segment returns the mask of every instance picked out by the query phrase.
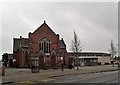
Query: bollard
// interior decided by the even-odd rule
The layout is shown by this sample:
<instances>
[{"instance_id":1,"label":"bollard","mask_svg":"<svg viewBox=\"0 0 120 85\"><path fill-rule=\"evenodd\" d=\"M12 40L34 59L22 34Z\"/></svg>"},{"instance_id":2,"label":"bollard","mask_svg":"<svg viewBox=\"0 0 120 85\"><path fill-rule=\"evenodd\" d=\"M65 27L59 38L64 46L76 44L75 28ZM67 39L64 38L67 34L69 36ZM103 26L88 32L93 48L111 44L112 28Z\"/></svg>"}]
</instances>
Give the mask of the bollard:
<instances>
[{"instance_id":1,"label":"bollard","mask_svg":"<svg viewBox=\"0 0 120 85\"><path fill-rule=\"evenodd\" d=\"M62 70L63 71L64 71L63 67L63 63L61 64Z\"/></svg>"}]
</instances>

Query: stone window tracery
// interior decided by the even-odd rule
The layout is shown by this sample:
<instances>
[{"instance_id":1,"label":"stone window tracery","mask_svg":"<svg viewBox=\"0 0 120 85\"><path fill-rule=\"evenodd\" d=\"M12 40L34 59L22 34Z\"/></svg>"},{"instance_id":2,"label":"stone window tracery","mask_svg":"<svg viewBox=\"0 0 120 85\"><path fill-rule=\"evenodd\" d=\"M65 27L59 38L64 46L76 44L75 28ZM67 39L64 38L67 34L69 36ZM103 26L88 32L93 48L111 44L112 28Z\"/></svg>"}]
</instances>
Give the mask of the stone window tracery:
<instances>
[{"instance_id":1,"label":"stone window tracery","mask_svg":"<svg viewBox=\"0 0 120 85\"><path fill-rule=\"evenodd\" d=\"M50 40L45 37L44 37L40 39L39 42L39 50L41 50L45 53L50 53L50 44L51 44Z\"/></svg>"}]
</instances>

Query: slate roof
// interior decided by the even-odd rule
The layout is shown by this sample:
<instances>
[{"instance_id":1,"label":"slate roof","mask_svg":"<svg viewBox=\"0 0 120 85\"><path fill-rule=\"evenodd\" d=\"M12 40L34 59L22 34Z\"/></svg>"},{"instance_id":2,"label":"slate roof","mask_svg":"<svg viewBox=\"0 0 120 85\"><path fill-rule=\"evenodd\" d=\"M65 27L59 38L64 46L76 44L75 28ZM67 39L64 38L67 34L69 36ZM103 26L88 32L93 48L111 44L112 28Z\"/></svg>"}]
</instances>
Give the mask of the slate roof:
<instances>
[{"instance_id":1,"label":"slate roof","mask_svg":"<svg viewBox=\"0 0 120 85\"><path fill-rule=\"evenodd\" d=\"M60 41L59 39L60 48L66 48L66 45L63 39L63 37Z\"/></svg>"},{"instance_id":2,"label":"slate roof","mask_svg":"<svg viewBox=\"0 0 120 85\"><path fill-rule=\"evenodd\" d=\"M13 41L13 51L17 51L20 47L20 42L21 44L21 46L24 47L28 47L29 46L29 42L28 38L24 38L20 39L21 38L14 38Z\"/></svg>"},{"instance_id":3,"label":"slate roof","mask_svg":"<svg viewBox=\"0 0 120 85\"><path fill-rule=\"evenodd\" d=\"M29 39L27 38L22 38L22 47L28 47L29 45Z\"/></svg>"}]
</instances>

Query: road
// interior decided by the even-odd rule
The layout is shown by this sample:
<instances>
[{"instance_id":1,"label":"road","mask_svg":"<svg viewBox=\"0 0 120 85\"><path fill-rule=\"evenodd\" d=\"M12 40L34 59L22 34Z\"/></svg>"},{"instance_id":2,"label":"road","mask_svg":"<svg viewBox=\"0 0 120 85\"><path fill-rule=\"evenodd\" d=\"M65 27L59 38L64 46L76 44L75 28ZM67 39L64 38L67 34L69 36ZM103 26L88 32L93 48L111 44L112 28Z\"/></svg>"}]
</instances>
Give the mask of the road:
<instances>
[{"instance_id":1,"label":"road","mask_svg":"<svg viewBox=\"0 0 120 85\"><path fill-rule=\"evenodd\" d=\"M72 83L70 82L75 83L95 83L110 82L108 81L104 81L104 79L106 79L110 77L114 79L110 79L113 83L118 81L117 78L118 78L117 75L118 77L118 72L114 71L119 69L118 68L117 66L114 67L110 65L106 65L102 66L92 66L80 67L80 70L72 69L64 69L64 71L61 71L61 69L56 69L42 70L41 68L39 73L31 73L31 70L30 69L10 68L5 68L5 76L2 77L2 80L3 84L9 84L7 85L21 83L21 82L23 83L27 83L29 82L34 83L38 83L42 82L42 83L46 82L55 83ZM108 73L103 73L106 72ZM102 80L99 80L100 79Z\"/></svg>"},{"instance_id":2,"label":"road","mask_svg":"<svg viewBox=\"0 0 120 85\"><path fill-rule=\"evenodd\" d=\"M56 76L55 81L52 82L57 83L118 83L118 71L110 71L112 72L107 72L95 73L85 74L73 75L69 76L71 75L67 76L62 76L57 78Z\"/></svg>"}]
</instances>

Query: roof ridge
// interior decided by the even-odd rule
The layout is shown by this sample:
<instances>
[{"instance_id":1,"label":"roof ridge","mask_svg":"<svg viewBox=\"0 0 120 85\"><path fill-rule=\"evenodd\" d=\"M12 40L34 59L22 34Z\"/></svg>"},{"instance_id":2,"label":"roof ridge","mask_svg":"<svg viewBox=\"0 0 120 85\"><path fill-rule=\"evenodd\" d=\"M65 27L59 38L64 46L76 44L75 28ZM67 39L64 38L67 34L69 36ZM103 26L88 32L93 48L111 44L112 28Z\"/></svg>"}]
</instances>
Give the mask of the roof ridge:
<instances>
[{"instance_id":1,"label":"roof ridge","mask_svg":"<svg viewBox=\"0 0 120 85\"><path fill-rule=\"evenodd\" d=\"M45 23L47 22L44 20L43 24L38 27L33 33L37 32L38 30L42 28L42 26L47 26L47 27L50 31L56 35L56 33L48 26L49 25Z\"/></svg>"}]
</instances>

